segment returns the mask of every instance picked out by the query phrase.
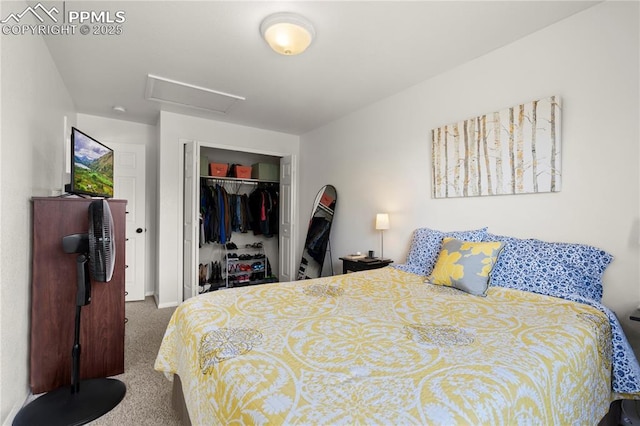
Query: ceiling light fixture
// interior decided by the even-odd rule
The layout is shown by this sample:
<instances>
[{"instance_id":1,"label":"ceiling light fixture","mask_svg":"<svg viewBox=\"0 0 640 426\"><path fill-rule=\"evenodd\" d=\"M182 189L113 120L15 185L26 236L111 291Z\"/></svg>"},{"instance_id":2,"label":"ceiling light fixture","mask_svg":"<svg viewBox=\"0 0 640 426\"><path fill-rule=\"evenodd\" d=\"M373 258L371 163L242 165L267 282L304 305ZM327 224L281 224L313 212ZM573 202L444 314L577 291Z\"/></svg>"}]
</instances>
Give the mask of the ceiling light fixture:
<instances>
[{"instance_id":1,"label":"ceiling light fixture","mask_svg":"<svg viewBox=\"0 0 640 426\"><path fill-rule=\"evenodd\" d=\"M260 31L263 37L272 49L278 53L289 56L297 55L305 51L312 41L315 36L315 30L312 24L302 16L292 13L283 12L270 15L263 20L260 26Z\"/></svg>"}]
</instances>

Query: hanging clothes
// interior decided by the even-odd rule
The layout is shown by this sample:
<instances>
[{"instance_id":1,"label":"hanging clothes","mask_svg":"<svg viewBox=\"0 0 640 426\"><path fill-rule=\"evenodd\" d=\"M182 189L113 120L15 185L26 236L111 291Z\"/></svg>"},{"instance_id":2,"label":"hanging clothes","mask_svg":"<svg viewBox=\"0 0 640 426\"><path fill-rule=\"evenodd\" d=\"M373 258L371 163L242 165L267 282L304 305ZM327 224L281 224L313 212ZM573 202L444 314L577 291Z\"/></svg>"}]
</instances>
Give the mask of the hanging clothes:
<instances>
[{"instance_id":1,"label":"hanging clothes","mask_svg":"<svg viewBox=\"0 0 640 426\"><path fill-rule=\"evenodd\" d=\"M247 233L250 228L248 217L248 206L247 202L248 198L245 194L231 194L229 195L231 207L230 209L231 213L231 227L233 232Z\"/></svg>"},{"instance_id":2,"label":"hanging clothes","mask_svg":"<svg viewBox=\"0 0 640 426\"><path fill-rule=\"evenodd\" d=\"M202 217L203 236L205 240L200 243L226 243L231 239L232 229L229 195L225 189L220 185L210 186L204 180L201 185L200 213Z\"/></svg>"},{"instance_id":3,"label":"hanging clothes","mask_svg":"<svg viewBox=\"0 0 640 426\"><path fill-rule=\"evenodd\" d=\"M200 245L208 243L217 243L224 244L231 241L233 231L244 233L253 230L255 235L263 235L268 238L278 234L278 225L279 195L277 186L259 186L249 194L237 194L229 193L225 187L217 183L213 185L202 179L200 191L200 216L201 220Z\"/></svg>"},{"instance_id":4,"label":"hanging clothes","mask_svg":"<svg viewBox=\"0 0 640 426\"><path fill-rule=\"evenodd\" d=\"M215 189L203 183L201 184L200 199L200 214L202 218L203 234L201 237L201 244L214 242L217 240L218 220L218 209L216 201L217 199L217 195Z\"/></svg>"},{"instance_id":5,"label":"hanging clothes","mask_svg":"<svg viewBox=\"0 0 640 426\"><path fill-rule=\"evenodd\" d=\"M270 194L271 204L271 208L269 214L269 234L274 235L279 235L279 185L268 185L265 190Z\"/></svg>"},{"instance_id":6,"label":"hanging clothes","mask_svg":"<svg viewBox=\"0 0 640 426\"><path fill-rule=\"evenodd\" d=\"M217 242L222 243L227 243L226 230L226 194L226 190L224 193L220 185L216 185L217 197L217 201L220 214L219 216L220 220L218 226L219 233L219 237Z\"/></svg>"},{"instance_id":7,"label":"hanging clothes","mask_svg":"<svg viewBox=\"0 0 640 426\"><path fill-rule=\"evenodd\" d=\"M279 199L278 201L279 193L273 186L259 185L255 190L250 193L248 201L251 222L251 228L253 231L254 235L262 235L268 238L272 237L277 234L279 215Z\"/></svg>"},{"instance_id":8,"label":"hanging clothes","mask_svg":"<svg viewBox=\"0 0 640 426\"><path fill-rule=\"evenodd\" d=\"M249 198L247 194L242 194L240 199L241 207L241 232L245 233L252 229L251 224L252 219L249 207Z\"/></svg>"}]
</instances>

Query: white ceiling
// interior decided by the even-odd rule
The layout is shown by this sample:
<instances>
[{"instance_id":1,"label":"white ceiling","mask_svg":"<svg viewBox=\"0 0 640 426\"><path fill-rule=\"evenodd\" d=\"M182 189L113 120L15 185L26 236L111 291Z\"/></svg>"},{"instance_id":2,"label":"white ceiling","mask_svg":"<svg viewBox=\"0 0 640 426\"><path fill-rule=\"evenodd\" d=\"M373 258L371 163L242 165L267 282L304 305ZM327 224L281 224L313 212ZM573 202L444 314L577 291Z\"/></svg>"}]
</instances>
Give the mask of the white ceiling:
<instances>
[{"instance_id":1,"label":"white ceiling","mask_svg":"<svg viewBox=\"0 0 640 426\"><path fill-rule=\"evenodd\" d=\"M302 134L509 43L598 3L583 1L477 1L341 1L257 2L219 1L65 2L67 10L86 10L125 11L126 20L122 25L123 34L110 36L82 35L46 37L46 42L79 112L155 125L160 108L261 128L296 134ZM144 98L148 73L244 97L224 115L190 108L165 106ZM296 12L311 20L316 30L316 38L306 52L296 57L281 56L270 50L259 34L259 23L269 14L282 11ZM114 105L124 106L128 111L124 114L111 110Z\"/></svg>"}]
</instances>

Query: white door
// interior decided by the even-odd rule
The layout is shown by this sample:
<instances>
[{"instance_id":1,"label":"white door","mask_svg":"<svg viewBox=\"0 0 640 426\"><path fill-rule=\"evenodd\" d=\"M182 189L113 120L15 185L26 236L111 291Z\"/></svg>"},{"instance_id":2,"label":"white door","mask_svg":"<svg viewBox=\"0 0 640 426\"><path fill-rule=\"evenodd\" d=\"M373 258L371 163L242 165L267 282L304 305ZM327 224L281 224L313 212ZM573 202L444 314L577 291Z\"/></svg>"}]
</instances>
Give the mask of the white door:
<instances>
[{"instance_id":1,"label":"white door","mask_svg":"<svg viewBox=\"0 0 640 426\"><path fill-rule=\"evenodd\" d=\"M125 276L125 301L144 300L145 294L146 250L146 193L145 178L146 174L145 151L145 146L137 144L121 144L112 143L108 145L114 149L114 198L127 200L126 215L126 256L125 263L126 267Z\"/></svg>"},{"instance_id":2,"label":"white door","mask_svg":"<svg viewBox=\"0 0 640 426\"><path fill-rule=\"evenodd\" d=\"M189 141L184 145L183 216L183 287L182 301L198 295L198 285L196 281L197 259L197 237L199 230L198 206L199 204L198 189L199 177L199 168L195 166L199 163L199 147L195 142Z\"/></svg>"},{"instance_id":3,"label":"white door","mask_svg":"<svg viewBox=\"0 0 640 426\"><path fill-rule=\"evenodd\" d=\"M280 164L280 187L279 242L279 282L286 282L294 280L295 266L294 239L294 226L295 222L294 213L295 199L294 201L295 189L295 169L293 156L281 157Z\"/></svg>"}]
</instances>

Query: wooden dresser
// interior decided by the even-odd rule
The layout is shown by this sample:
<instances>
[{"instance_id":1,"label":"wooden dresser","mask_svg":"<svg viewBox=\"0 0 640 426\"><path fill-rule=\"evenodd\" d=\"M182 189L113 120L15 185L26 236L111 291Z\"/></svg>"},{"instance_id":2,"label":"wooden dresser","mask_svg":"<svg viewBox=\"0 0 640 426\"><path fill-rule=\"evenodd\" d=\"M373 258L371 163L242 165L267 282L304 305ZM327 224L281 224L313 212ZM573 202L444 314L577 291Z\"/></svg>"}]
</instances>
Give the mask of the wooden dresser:
<instances>
[{"instance_id":1,"label":"wooden dresser","mask_svg":"<svg viewBox=\"0 0 640 426\"><path fill-rule=\"evenodd\" d=\"M73 346L77 283L76 261L78 254L66 254L62 248L62 238L67 235L89 233L88 208L93 199L75 198L44 198L33 198L33 235L30 343L30 387L34 395L71 384L71 352ZM112 280L107 283L91 281L91 303L82 307L80 335L81 354L80 359L80 379L105 377L124 373L125 297L125 262L126 200L108 200L115 227L116 257L115 269Z\"/></svg>"}]
</instances>

